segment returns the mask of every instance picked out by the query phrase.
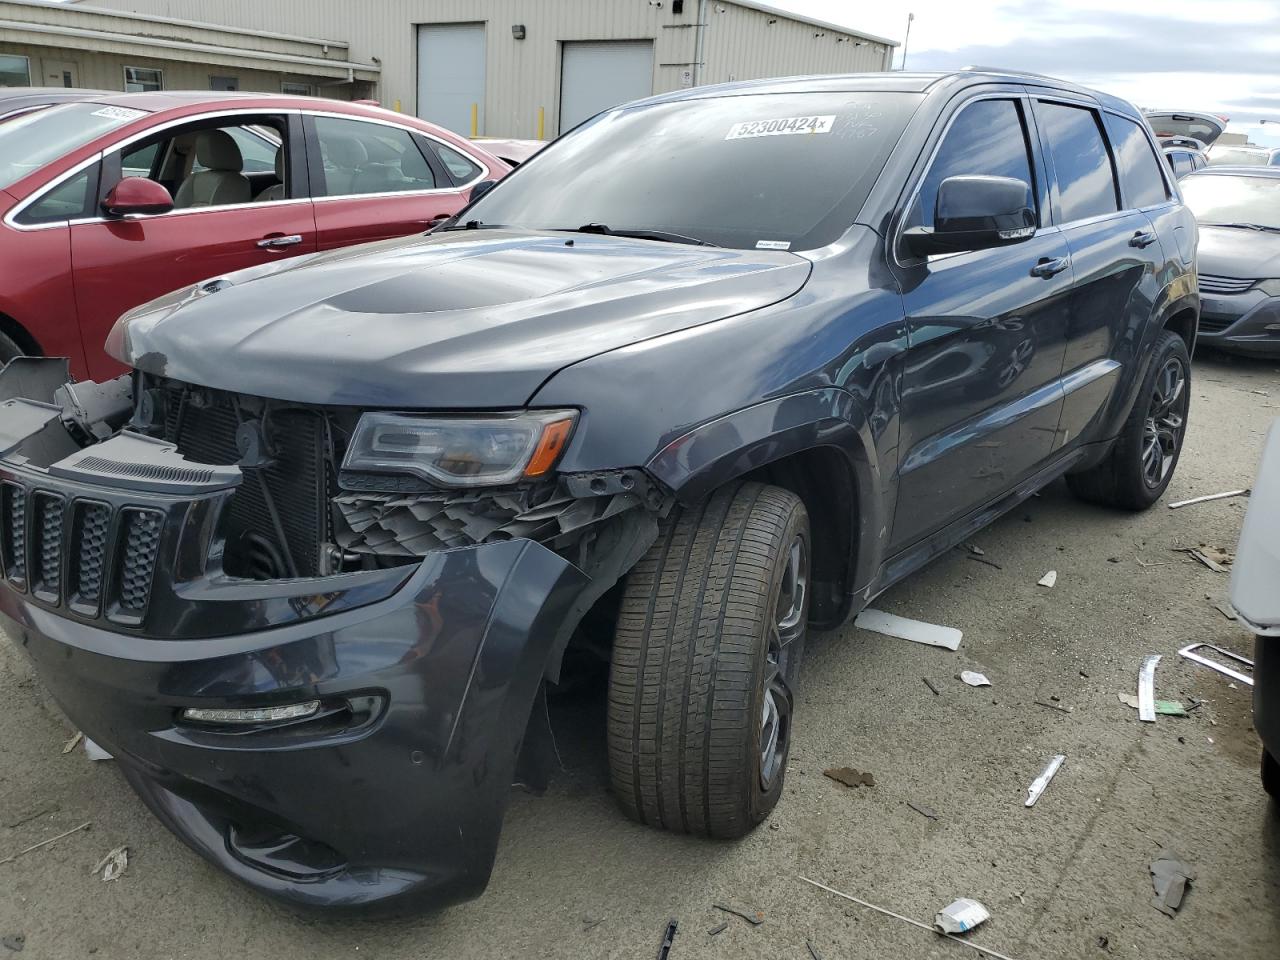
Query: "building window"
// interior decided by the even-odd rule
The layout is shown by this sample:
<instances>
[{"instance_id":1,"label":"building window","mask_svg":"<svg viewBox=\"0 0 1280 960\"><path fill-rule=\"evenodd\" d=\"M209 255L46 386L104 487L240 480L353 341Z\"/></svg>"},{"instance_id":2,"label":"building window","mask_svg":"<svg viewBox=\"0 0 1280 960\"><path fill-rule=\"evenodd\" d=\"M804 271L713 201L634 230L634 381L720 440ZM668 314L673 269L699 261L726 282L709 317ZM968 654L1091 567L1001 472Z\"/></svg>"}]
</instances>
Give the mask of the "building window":
<instances>
[{"instance_id":1,"label":"building window","mask_svg":"<svg viewBox=\"0 0 1280 960\"><path fill-rule=\"evenodd\" d=\"M29 57L5 54L0 56L0 87L12 87L31 86Z\"/></svg>"},{"instance_id":2,"label":"building window","mask_svg":"<svg viewBox=\"0 0 1280 960\"><path fill-rule=\"evenodd\" d=\"M158 91L163 89L162 70L153 68L143 68L126 66L124 69L125 79L124 91L129 93Z\"/></svg>"},{"instance_id":3,"label":"building window","mask_svg":"<svg viewBox=\"0 0 1280 960\"><path fill-rule=\"evenodd\" d=\"M281 92L284 94L298 96L315 96L315 88L313 84L305 82L293 81L283 81L281 87Z\"/></svg>"},{"instance_id":4,"label":"building window","mask_svg":"<svg viewBox=\"0 0 1280 960\"><path fill-rule=\"evenodd\" d=\"M233 76L224 76L210 75L210 89L214 91L236 91L239 89L238 84L238 78Z\"/></svg>"}]
</instances>

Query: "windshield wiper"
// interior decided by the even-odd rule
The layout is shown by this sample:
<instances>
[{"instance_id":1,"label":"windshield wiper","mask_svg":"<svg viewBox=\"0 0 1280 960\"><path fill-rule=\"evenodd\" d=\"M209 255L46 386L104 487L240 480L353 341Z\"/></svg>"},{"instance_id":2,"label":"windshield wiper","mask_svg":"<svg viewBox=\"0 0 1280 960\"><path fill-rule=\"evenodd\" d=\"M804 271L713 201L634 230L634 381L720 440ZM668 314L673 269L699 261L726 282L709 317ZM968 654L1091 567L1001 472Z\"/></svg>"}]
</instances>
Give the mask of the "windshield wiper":
<instances>
[{"instance_id":1,"label":"windshield wiper","mask_svg":"<svg viewBox=\"0 0 1280 960\"><path fill-rule=\"evenodd\" d=\"M1202 226L1235 228L1248 229L1261 232L1280 232L1280 227L1247 222L1211 222L1202 224Z\"/></svg>"},{"instance_id":2,"label":"windshield wiper","mask_svg":"<svg viewBox=\"0 0 1280 960\"><path fill-rule=\"evenodd\" d=\"M503 226L500 224L495 224L485 223L479 220L469 220L462 224L456 223L437 228L442 232L465 230L498 229Z\"/></svg>"},{"instance_id":3,"label":"windshield wiper","mask_svg":"<svg viewBox=\"0 0 1280 960\"><path fill-rule=\"evenodd\" d=\"M595 234L704 246L715 246L708 241L672 232L642 228L612 228L605 224L592 222L574 228L556 228L556 232L571 232Z\"/></svg>"}]
</instances>

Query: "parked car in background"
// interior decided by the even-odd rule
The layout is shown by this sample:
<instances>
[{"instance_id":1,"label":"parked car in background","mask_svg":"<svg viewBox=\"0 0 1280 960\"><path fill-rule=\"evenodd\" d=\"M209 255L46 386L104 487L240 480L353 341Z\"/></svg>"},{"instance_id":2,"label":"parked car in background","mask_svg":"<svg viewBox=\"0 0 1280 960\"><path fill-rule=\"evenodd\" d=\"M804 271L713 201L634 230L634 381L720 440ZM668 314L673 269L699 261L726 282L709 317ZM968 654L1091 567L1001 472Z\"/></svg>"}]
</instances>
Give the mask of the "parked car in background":
<instances>
[{"instance_id":1,"label":"parked car in background","mask_svg":"<svg viewBox=\"0 0 1280 960\"><path fill-rule=\"evenodd\" d=\"M514 168L527 160L547 145L547 141L537 140L481 137L472 140L486 151L500 158L510 166Z\"/></svg>"},{"instance_id":2,"label":"parked car in background","mask_svg":"<svg viewBox=\"0 0 1280 960\"><path fill-rule=\"evenodd\" d=\"M576 128L429 235L269 264L200 281L133 310L111 331L110 350L134 375L68 386L59 360L19 358L0 374L0 555L2 620L78 729L109 751L145 802L195 851L256 889L301 905L398 909L477 895L488 880L512 776L539 783L553 753L538 692L559 679L567 646L610 656L607 745L613 789L625 814L645 824L711 837L739 838L764 820L783 795L806 626L836 627L882 592L1063 474L1082 499L1124 509L1147 509L1165 492L1180 457L1191 397L1189 356L1196 330L1195 225L1141 115L1122 100L1042 77L976 70L949 75L853 74L698 87L611 109Z\"/></svg>"},{"instance_id":3,"label":"parked car in background","mask_svg":"<svg viewBox=\"0 0 1280 960\"><path fill-rule=\"evenodd\" d=\"M463 207L475 185L503 177L511 168L483 149L434 125L373 107L312 98L253 94L169 92L97 95L87 100L50 106L0 124L0 334L0 362L22 353L69 356L76 376L106 377L123 369L101 350L113 322L128 309L172 289L213 275L327 249L425 231Z\"/></svg>"},{"instance_id":4,"label":"parked car in background","mask_svg":"<svg viewBox=\"0 0 1280 960\"><path fill-rule=\"evenodd\" d=\"M1272 166L1280 163L1280 149L1250 145L1216 144L1207 151L1209 165L1252 166Z\"/></svg>"},{"instance_id":5,"label":"parked car in background","mask_svg":"<svg viewBox=\"0 0 1280 960\"><path fill-rule=\"evenodd\" d=\"M1177 178L1204 167L1209 162L1200 141L1190 137L1166 137L1159 140L1166 160Z\"/></svg>"},{"instance_id":6,"label":"parked car in background","mask_svg":"<svg viewBox=\"0 0 1280 960\"><path fill-rule=\"evenodd\" d=\"M1200 112L1150 109L1143 111L1143 116L1154 131L1158 139L1163 140L1167 138L1189 138L1195 140L1205 149L1214 144L1224 131L1229 121L1228 117Z\"/></svg>"},{"instance_id":7,"label":"parked car in background","mask_svg":"<svg viewBox=\"0 0 1280 960\"><path fill-rule=\"evenodd\" d=\"M103 91L58 87L0 87L0 123L33 111L59 103L71 102L109 95L107 91Z\"/></svg>"},{"instance_id":8,"label":"parked car in background","mask_svg":"<svg viewBox=\"0 0 1280 960\"><path fill-rule=\"evenodd\" d=\"M1211 166L1181 179L1180 186L1187 206L1194 212L1199 225L1199 288L1202 301L1198 341L1227 351L1280 357L1280 167L1246 166Z\"/></svg>"}]
</instances>

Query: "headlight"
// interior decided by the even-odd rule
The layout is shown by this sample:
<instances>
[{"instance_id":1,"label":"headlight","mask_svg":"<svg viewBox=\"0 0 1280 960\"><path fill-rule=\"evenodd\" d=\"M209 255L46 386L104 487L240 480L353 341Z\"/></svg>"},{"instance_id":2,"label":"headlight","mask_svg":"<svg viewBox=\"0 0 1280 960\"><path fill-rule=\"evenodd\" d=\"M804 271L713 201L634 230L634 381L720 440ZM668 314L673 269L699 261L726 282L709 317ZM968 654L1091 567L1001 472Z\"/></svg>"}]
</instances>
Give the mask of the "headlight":
<instances>
[{"instance_id":1,"label":"headlight","mask_svg":"<svg viewBox=\"0 0 1280 960\"><path fill-rule=\"evenodd\" d=\"M547 474L565 448L577 414L572 409L487 415L447 416L422 416L388 413L365 413L359 420L344 461L344 469L412 474L446 486L478 486L506 484Z\"/></svg>"},{"instance_id":2,"label":"headlight","mask_svg":"<svg viewBox=\"0 0 1280 960\"><path fill-rule=\"evenodd\" d=\"M1257 284L1255 288L1265 293L1269 296L1280 296L1280 279L1267 279Z\"/></svg>"}]
</instances>

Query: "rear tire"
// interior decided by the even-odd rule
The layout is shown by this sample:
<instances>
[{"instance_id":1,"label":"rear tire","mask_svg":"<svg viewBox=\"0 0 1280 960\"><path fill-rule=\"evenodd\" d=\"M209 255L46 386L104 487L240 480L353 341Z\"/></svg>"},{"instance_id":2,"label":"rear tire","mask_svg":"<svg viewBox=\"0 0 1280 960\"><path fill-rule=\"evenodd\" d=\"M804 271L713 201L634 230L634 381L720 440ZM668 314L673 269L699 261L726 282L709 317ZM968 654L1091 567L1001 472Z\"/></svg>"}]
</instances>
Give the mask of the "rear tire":
<instances>
[{"instance_id":1,"label":"rear tire","mask_svg":"<svg viewBox=\"0 0 1280 960\"><path fill-rule=\"evenodd\" d=\"M0 367L16 357L25 355L23 349L7 335L0 333Z\"/></svg>"},{"instance_id":2,"label":"rear tire","mask_svg":"<svg viewBox=\"0 0 1280 960\"><path fill-rule=\"evenodd\" d=\"M1176 332L1165 330L1155 344L1152 362L1120 435L1105 460L1090 469L1066 476L1069 488L1080 499L1099 504L1133 510L1146 510L1162 496L1172 478L1185 437L1190 395L1190 360L1185 343Z\"/></svg>"},{"instance_id":3,"label":"rear tire","mask_svg":"<svg viewBox=\"0 0 1280 960\"><path fill-rule=\"evenodd\" d=\"M810 539L807 512L797 496L781 488L748 482L721 488L696 508L675 511L663 522L658 539L627 577L617 624L609 684L608 740L611 781L622 808L634 820L674 831L723 838L742 837L766 817L781 795L790 740L793 685L804 642L808 612Z\"/></svg>"}]
</instances>

